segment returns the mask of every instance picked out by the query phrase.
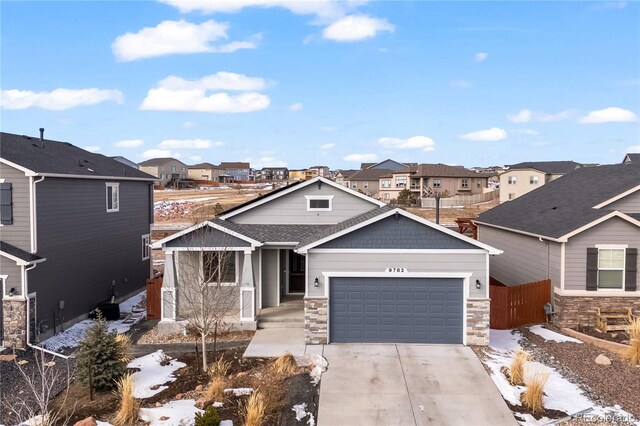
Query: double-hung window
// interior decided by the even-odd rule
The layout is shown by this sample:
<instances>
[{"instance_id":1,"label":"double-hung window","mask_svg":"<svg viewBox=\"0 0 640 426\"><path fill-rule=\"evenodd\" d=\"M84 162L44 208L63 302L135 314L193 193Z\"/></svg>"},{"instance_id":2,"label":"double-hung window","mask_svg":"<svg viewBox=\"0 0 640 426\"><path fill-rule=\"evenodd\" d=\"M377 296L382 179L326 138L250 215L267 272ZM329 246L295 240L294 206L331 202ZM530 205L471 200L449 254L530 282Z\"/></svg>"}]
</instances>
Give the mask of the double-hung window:
<instances>
[{"instance_id":1,"label":"double-hung window","mask_svg":"<svg viewBox=\"0 0 640 426\"><path fill-rule=\"evenodd\" d=\"M508 184L513 185L515 185L517 182L517 176L509 176L508 179Z\"/></svg>"},{"instance_id":2,"label":"double-hung window","mask_svg":"<svg viewBox=\"0 0 640 426\"><path fill-rule=\"evenodd\" d=\"M469 179L462 179L461 182L461 188L466 189L470 188L469 187Z\"/></svg>"},{"instance_id":3,"label":"double-hung window","mask_svg":"<svg viewBox=\"0 0 640 426\"><path fill-rule=\"evenodd\" d=\"M106 183L106 212L115 212L119 211L119 183Z\"/></svg>"},{"instance_id":4,"label":"double-hung window","mask_svg":"<svg viewBox=\"0 0 640 426\"><path fill-rule=\"evenodd\" d=\"M625 261L625 248L600 248L598 251L598 289L616 289L620 290L624 289Z\"/></svg>"},{"instance_id":5,"label":"double-hung window","mask_svg":"<svg viewBox=\"0 0 640 426\"><path fill-rule=\"evenodd\" d=\"M396 188L406 188L407 184L407 176L398 176L396 177L395 178L395 184Z\"/></svg>"},{"instance_id":6,"label":"double-hung window","mask_svg":"<svg viewBox=\"0 0 640 426\"><path fill-rule=\"evenodd\" d=\"M384 188L390 188L391 186L391 180L389 179L385 179L381 180L381 187Z\"/></svg>"},{"instance_id":7,"label":"double-hung window","mask_svg":"<svg viewBox=\"0 0 640 426\"><path fill-rule=\"evenodd\" d=\"M539 181L539 177L537 176L530 176L530 184L533 185L537 185Z\"/></svg>"},{"instance_id":8,"label":"double-hung window","mask_svg":"<svg viewBox=\"0 0 640 426\"><path fill-rule=\"evenodd\" d=\"M433 187L436 188L440 188L441 186L441 179L437 178L434 178L433 181Z\"/></svg>"}]
</instances>

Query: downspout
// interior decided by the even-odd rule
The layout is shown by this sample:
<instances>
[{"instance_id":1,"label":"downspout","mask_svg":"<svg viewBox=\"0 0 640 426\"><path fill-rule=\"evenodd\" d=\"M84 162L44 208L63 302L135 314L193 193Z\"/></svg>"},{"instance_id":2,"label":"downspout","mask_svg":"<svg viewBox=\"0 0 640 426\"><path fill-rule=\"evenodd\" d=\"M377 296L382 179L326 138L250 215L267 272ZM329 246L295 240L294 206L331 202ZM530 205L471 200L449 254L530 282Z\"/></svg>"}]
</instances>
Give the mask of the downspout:
<instances>
[{"instance_id":1,"label":"downspout","mask_svg":"<svg viewBox=\"0 0 640 426\"><path fill-rule=\"evenodd\" d=\"M31 216L30 226L31 236L31 253L34 254L37 252L37 217L36 194L36 184L43 181L46 178L42 175L39 180L33 180L33 177L30 177L30 196L31 210L30 208Z\"/></svg>"}]
</instances>

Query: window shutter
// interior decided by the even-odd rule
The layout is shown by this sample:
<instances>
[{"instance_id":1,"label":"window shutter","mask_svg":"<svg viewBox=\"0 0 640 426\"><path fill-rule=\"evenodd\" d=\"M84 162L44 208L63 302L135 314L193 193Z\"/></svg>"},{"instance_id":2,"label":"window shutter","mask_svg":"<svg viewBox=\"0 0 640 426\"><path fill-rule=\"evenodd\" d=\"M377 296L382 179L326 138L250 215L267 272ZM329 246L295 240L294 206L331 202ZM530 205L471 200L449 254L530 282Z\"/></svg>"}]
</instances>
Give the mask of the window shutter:
<instances>
[{"instance_id":1,"label":"window shutter","mask_svg":"<svg viewBox=\"0 0 640 426\"><path fill-rule=\"evenodd\" d=\"M637 268L638 248L626 248L625 271L625 291L636 291L637 287Z\"/></svg>"},{"instance_id":2,"label":"window shutter","mask_svg":"<svg viewBox=\"0 0 640 426\"><path fill-rule=\"evenodd\" d=\"M598 265L598 248L587 248L587 262L586 285L586 291L597 291Z\"/></svg>"},{"instance_id":3,"label":"window shutter","mask_svg":"<svg viewBox=\"0 0 640 426\"><path fill-rule=\"evenodd\" d=\"M12 206L12 183L0 183L0 223L3 225L10 225L13 223Z\"/></svg>"}]
</instances>

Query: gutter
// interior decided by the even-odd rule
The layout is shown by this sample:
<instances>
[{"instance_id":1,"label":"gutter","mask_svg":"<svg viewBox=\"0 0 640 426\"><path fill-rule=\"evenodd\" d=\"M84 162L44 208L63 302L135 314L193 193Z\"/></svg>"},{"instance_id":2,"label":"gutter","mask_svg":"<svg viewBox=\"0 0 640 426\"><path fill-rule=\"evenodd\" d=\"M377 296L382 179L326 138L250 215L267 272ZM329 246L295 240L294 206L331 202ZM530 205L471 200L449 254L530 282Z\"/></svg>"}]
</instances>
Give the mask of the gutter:
<instances>
[{"instance_id":1,"label":"gutter","mask_svg":"<svg viewBox=\"0 0 640 426\"><path fill-rule=\"evenodd\" d=\"M537 238L551 241L556 242L563 242L559 239L550 237L542 235L514 229L497 225L492 224L479 221L473 220L474 223L479 224L490 227L524 235Z\"/></svg>"},{"instance_id":2,"label":"gutter","mask_svg":"<svg viewBox=\"0 0 640 426\"><path fill-rule=\"evenodd\" d=\"M34 254L37 252L37 216L36 193L36 184L42 182L45 178L43 175L39 180L35 180L31 175L30 178L30 196L31 232L31 253Z\"/></svg>"}]
</instances>

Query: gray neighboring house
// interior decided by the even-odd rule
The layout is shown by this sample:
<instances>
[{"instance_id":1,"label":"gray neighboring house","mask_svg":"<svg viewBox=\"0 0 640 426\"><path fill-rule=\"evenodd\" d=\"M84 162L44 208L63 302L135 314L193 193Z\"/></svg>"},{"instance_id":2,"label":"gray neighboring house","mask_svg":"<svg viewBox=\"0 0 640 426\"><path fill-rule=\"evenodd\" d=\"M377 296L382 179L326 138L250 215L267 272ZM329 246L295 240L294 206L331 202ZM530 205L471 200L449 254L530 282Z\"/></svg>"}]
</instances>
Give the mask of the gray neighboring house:
<instances>
[{"instance_id":1,"label":"gray neighboring house","mask_svg":"<svg viewBox=\"0 0 640 426\"><path fill-rule=\"evenodd\" d=\"M180 303L187 279L198 285L208 275L202 270L195 274L184 274L188 264L202 269L203 260L222 250L235 252L226 259L229 270L224 283L236 294L239 313L229 319L236 327L252 329L260 327L263 310L269 310L272 318L280 306L284 311L299 310L299 328L304 327L305 342L312 344L360 342L453 343L472 345L487 345L489 340L489 256L500 254L498 250L399 209L394 209L381 202L322 177L315 178L289 185L229 210L219 216L154 243L153 248L162 248L166 254L160 330L181 330L188 307ZM292 298L301 303L292 305Z\"/></svg>"},{"instance_id":2,"label":"gray neighboring house","mask_svg":"<svg viewBox=\"0 0 640 426\"><path fill-rule=\"evenodd\" d=\"M188 166L177 159L171 158L153 158L140 163L140 170L148 174L157 177L156 181L161 185L166 186L178 181L188 179Z\"/></svg>"},{"instance_id":3,"label":"gray neighboring house","mask_svg":"<svg viewBox=\"0 0 640 426\"><path fill-rule=\"evenodd\" d=\"M551 278L555 309L554 322L560 326L595 325L595 307L633 308L640 314L638 251L640 247L640 163L629 163L580 168L514 200L500 205L480 215L475 221L479 228L479 240L503 250L503 255L491 259L491 275L504 285L514 285Z\"/></svg>"},{"instance_id":4,"label":"gray neighboring house","mask_svg":"<svg viewBox=\"0 0 640 426\"><path fill-rule=\"evenodd\" d=\"M525 162L512 165L509 165L507 171L499 175L500 195L500 201L501 203L515 199L520 196L536 189L554 180L583 166L582 164L571 161L546 161L542 162Z\"/></svg>"},{"instance_id":5,"label":"gray neighboring house","mask_svg":"<svg viewBox=\"0 0 640 426\"><path fill-rule=\"evenodd\" d=\"M228 177L230 181L255 181L255 171L251 168L250 163L246 162L221 162L220 166L225 172L225 177Z\"/></svg>"},{"instance_id":6,"label":"gray neighboring house","mask_svg":"<svg viewBox=\"0 0 640 426\"><path fill-rule=\"evenodd\" d=\"M115 295L115 300L120 301L143 289L151 273L149 242L150 227L153 220L153 177L106 156L89 152L68 143L6 133L0 133L0 286L3 298L0 307L0 334L5 346L24 347L27 342L37 342L52 335L55 321L59 331L61 317L65 328L83 318L101 302L109 300Z\"/></svg>"}]
</instances>

